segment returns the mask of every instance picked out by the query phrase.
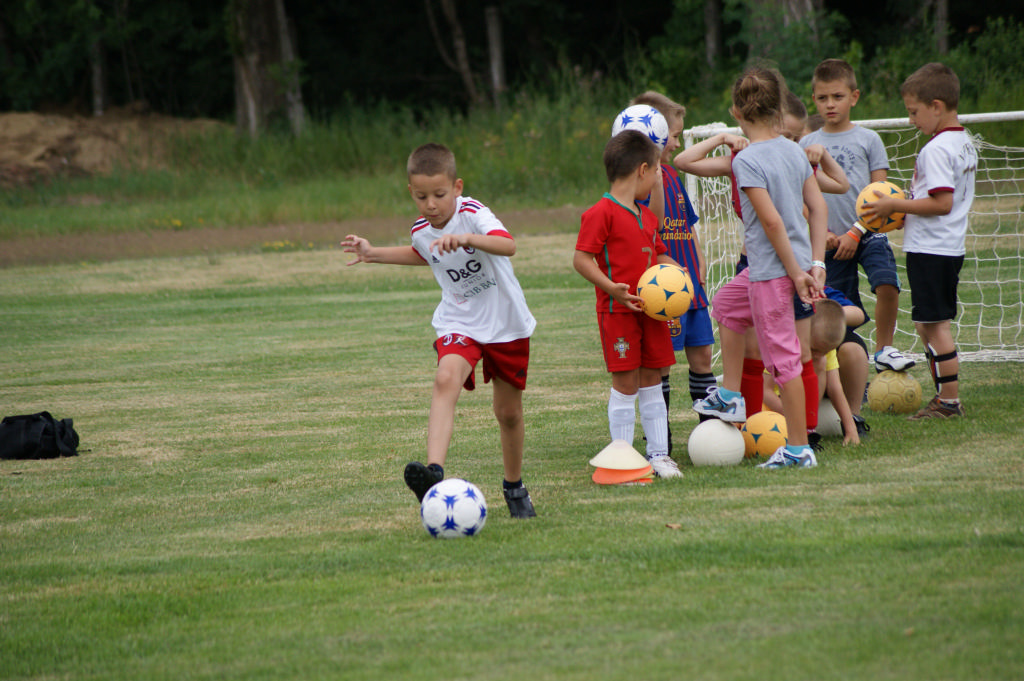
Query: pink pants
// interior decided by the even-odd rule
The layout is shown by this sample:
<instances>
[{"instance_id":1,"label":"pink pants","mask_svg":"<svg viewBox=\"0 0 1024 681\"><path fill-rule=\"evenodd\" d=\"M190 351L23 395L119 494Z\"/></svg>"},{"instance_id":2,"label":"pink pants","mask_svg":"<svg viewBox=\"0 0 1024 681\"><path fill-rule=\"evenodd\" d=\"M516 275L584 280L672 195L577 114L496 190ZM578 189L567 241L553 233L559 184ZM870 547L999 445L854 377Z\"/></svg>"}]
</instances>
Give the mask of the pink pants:
<instances>
[{"instance_id":1,"label":"pink pants","mask_svg":"<svg viewBox=\"0 0 1024 681\"><path fill-rule=\"evenodd\" d=\"M745 269L717 291L713 298L711 316L724 327L741 334L753 325L765 368L770 372L777 383L782 384L800 376L802 371L801 352L795 325L793 300L796 288L788 276L760 282L749 282L749 270Z\"/></svg>"}]
</instances>

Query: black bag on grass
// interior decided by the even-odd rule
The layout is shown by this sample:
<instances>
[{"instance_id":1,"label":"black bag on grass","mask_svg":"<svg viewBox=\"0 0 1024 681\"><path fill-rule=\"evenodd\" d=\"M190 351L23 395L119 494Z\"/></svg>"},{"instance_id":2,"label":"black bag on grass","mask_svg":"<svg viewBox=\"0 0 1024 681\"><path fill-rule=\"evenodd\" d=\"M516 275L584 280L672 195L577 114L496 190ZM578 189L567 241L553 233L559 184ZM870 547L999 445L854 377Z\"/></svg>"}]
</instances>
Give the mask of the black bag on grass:
<instances>
[{"instance_id":1,"label":"black bag on grass","mask_svg":"<svg viewBox=\"0 0 1024 681\"><path fill-rule=\"evenodd\" d=\"M73 427L73 420L69 418L58 420L54 419L49 412L44 411L36 414L4 417L0 423L0 459L40 459L76 456L79 438Z\"/></svg>"}]
</instances>

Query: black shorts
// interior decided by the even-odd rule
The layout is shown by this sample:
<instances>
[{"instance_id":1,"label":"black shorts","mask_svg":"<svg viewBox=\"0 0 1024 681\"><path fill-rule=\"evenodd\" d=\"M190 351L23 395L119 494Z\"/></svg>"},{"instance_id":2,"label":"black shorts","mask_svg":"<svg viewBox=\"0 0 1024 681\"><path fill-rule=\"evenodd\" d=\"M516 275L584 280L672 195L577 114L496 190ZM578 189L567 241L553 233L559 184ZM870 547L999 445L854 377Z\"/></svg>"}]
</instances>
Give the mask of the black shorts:
<instances>
[{"instance_id":1,"label":"black shorts","mask_svg":"<svg viewBox=\"0 0 1024 681\"><path fill-rule=\"evenodd\" d=\"M957 291L959 276L964 260L964 256L951 256L910 252L906 254L907 278L910 285L912 306L911 317L913 322L930 323L955 320L957 312Z\"/></svg>"}]
</instances>

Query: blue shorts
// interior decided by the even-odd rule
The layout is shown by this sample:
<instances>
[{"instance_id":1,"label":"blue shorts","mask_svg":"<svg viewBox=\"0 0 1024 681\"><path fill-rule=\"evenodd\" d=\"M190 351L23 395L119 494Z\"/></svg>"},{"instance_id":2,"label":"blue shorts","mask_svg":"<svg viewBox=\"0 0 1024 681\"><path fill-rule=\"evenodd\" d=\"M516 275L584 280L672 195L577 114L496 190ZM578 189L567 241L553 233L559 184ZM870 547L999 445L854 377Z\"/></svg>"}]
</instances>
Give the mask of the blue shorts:
<instances>
[{"instance_id":1,"label":"blue shorts","mask_svg":"<svg viewBox=\"0 0 1024 681\"><path fill-rule=\"evenodd\" d=\"M672 319L668 323L673 349L677 351L690 347L708 346L714 344L714 338L710 315L706 306L688 310L686 314L676 319Z\"/></svg>"},{"instance_id":2,"label":"blue shorts","mask_svg":"<svg viewBox=\"0 0 1024 681\"><path fill-rule=\"evenodd\" d=\"M865 270L873 294L879 285L893 285L897 290L901 288L893 252L886 235L881 233L870 233L862 239L853 258L846 260L838 260L834 258L834 251L826 252L827 285L843 292L856 306L864 308L859 293L858 265Z\"/></svg>"}]
</instances>

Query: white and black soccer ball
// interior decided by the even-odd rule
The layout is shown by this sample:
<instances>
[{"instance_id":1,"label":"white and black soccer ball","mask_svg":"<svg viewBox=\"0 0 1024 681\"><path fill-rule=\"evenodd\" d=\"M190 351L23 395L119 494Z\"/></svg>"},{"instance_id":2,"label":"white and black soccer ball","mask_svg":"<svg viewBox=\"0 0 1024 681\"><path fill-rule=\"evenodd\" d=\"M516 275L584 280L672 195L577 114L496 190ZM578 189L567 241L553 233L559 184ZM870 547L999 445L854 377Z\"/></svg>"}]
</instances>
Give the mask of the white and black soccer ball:
<instances>
[{"instance_id":1,"label":"white and black soccer ball","mask_svg":"<svg viewBox=\"0 0 1024 681\"><path fill-rule=\"evenodd\" d=\"M618 114L612 124L612 137L625 130L636 130L643 133L656 143L659 149L663 149L668 140L669 132L669 126L664 116L654 107L644 104L630 105Z\"/></svg>"},{"instance_id":2,"label":"white and black soccer ball","mask_svg":"<svg viewBox=\"0 0 1024 681\"><path fill-rule=\"evenodd\" d=\"M422 501L420 513L424 528L434 537L449 538L473 536L479 533L485 525L487 512L486 502L481 490L467 480L456 478L448 478L436 484L427 492Z\"/></svg>"}]
</instances>

